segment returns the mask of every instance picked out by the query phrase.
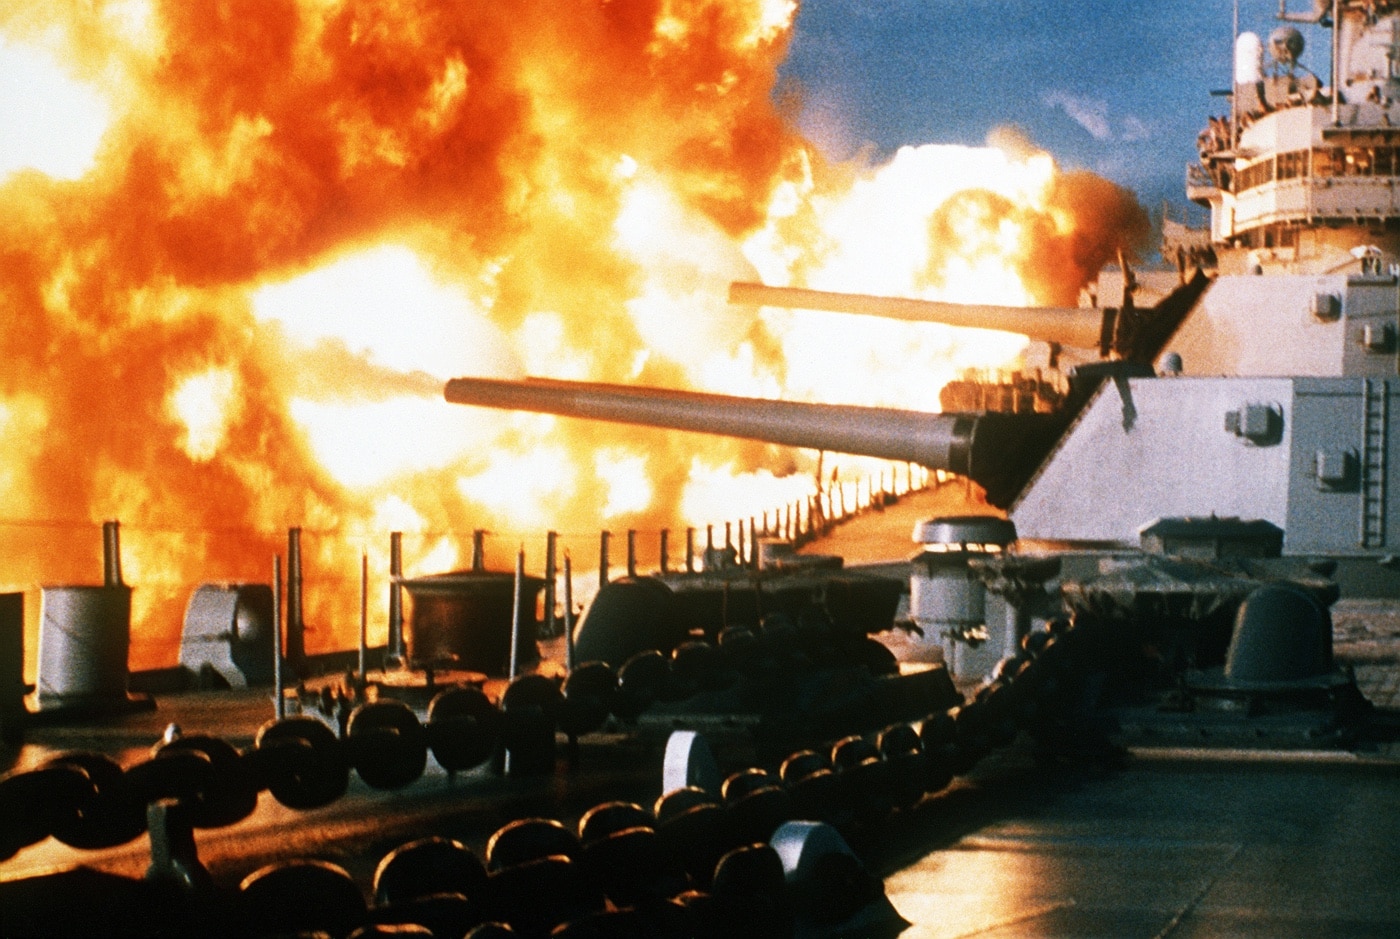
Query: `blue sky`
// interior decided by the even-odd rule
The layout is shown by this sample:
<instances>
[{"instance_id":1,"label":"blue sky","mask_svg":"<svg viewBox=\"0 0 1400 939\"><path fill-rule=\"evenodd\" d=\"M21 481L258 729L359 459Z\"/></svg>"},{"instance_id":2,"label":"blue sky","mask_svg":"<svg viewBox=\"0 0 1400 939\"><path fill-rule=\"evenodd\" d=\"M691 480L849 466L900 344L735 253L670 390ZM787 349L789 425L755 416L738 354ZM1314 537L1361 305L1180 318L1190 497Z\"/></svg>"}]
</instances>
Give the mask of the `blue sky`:
<instances>
[{"instance_id":1,"label":"blue sky","mask_svg":"<svg viewBox=\"0 0 1400 939\"><path fill-rule=\"evenodd\" d=\"M1186 164L1194 157L1196 136L1210 113L1225 113L1225 102L1209 93L1230 86L1233 0L891 0L803 0L784 74L804 87L803 130L832 156L847 157L868 143L884 154L906 144L933 143L983 144L990 129L1014 123L1067 167L1090 169L1131 189L1154 213L1167 198L1178 208L1188 205L1182 192ZM1277 0L1240 0L1241 29L1267 36L1276 26ZM1305 26L1308 45L1301 61L1321 76L1328 75L1330 32ZM1289 0L1292 12L1311 10L1311 0Z\"/></svg>"}]
</instances>

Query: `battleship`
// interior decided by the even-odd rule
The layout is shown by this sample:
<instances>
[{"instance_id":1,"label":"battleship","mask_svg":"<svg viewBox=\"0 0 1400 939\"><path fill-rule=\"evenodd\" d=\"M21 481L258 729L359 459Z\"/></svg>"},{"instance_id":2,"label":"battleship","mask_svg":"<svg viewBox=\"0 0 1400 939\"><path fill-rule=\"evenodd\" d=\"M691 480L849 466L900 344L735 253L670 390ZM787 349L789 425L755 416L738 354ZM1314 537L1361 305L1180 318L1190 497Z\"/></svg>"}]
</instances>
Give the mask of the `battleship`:
<instances>
[{"instance_id":1,"label":"battleship","mask_svg":"<svg viewBox=\"0 0 1400 939\"><path fill-rule=\"evenodd\" d=\"M937 414L549 380L452 379L445 401L726 435L887 459L980 486L988 504L975 513L953 498L963 486L870 494L870 513L796 549L820 524L750 527L745 547L708 543L702 560L605 583L577 624L569 601L560 639L522 612L557 580L483 569L393 582L413 604L384 647L314 658L299 648L299 572L291 537L285 617L281 583L211 587L192 599L178 673L189 690L137 693L124 668L130 606L115 525L106 529L103 585L46 591L34 711L10 653L0 719L12 768L0 781L0 928L5 935L99 934L677 936L1394 935L1400 915L1391 884L1400 778L1394 629L1400 558L1400 432L1400 203L1396 202L1400 2L1321 0L1305 12L1281 2L1272 34L1237 36L1228 114L1209 117L1186 194L1211 212L1206 231L1165 224L1162 270L1107 269L1084 307L1005 309L735 283L731 301L1015 331L1031 338L1028 371L1005 381L950 384ZM1333 39L1329 75L1307 69L1300 22L1313 23ZM842 547L860 525L879 529L887 554L860 558ZM1 608L20 635L14 596Z\"/></svg>"}]
</instances>

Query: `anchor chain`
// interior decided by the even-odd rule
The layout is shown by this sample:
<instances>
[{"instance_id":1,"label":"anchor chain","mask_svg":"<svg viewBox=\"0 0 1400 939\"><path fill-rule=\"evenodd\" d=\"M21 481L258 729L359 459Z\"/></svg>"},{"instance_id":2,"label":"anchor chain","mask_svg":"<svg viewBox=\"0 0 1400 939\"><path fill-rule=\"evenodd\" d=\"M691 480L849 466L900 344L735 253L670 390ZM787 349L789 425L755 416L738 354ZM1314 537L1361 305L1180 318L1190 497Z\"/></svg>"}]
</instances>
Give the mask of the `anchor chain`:
<instances>
[{"instance_id":1,"label":"anchor chain","mask_svg":"<svg viewBox=\"0 0 1400 939\"><path fill-rule=\"evenodd\" d=\"M642 652L616 671L598 662L581 667L564 687L535 674L515 680L496 705L478 688L442 691L430 705L425 725L405 703L389 700L359 704L350 714L344 737L313 716L300 715L267 722L243 751L214 735L176 735L155 745L149 756L125 768L101 753L77 752L55 756L38 767L0 776L0 861L49 837L78 849L110 849L146 832L146 807L169 799L186 806L191 826L218 829L250 816L263 790L289 809L312 810L335 802L347 792L351 770L373 789L399 789L423 776L429 753L449 774L478 767L507 747L548 746L551 766L555 731L571 736L597 729L601 707L630 720L666 696L670 662L662 655ZM779 776L735 781L733 803L745 805L749 832L796 808L840 823L852 816L868 821L917 802L921 792L937 791L994 749L1005 746L1023 729L1056 749L1077 735L1080 756L1111 753L1107 740L1086 740L1075 711L1077 677L1087 659L1080 631L1064 620L1026 638L1021 652L1004 660L971 699L918 720L890 723L874 741L849 733L820 751L802 750L789 755Z\"/></svg>"}]
</instances>

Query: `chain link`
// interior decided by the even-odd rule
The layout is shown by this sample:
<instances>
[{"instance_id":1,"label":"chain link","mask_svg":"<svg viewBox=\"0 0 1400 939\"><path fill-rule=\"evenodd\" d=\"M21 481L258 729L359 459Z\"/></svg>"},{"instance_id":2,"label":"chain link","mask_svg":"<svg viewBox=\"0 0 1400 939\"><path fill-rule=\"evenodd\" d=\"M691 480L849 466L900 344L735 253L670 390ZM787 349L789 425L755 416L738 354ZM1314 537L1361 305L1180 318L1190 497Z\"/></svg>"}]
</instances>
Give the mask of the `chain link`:
<instances>
[{"instance_id":1,"label":"chain link","mask_svg":"<svg viewBox=\"0 0 1400 939\"><path fill-rule=\"evenodd\" d=\"M146 830L146 805L170 798L187 806L193 826L207 828L231 825L251 815L263 789L288 808L308 811L331 803L346 794L351 768L372 788L396 790L423 776L428 752L450 773L481 765L517 737L533 746L532 727L578 733L597 726L597 710L604 701L625 721L651 706L665 687L669 662L654 652L632 658L620 673L597 663L581 666L565 688L539 675L522 676L509 686L497 705L478 688L444 690L429 706L426 726L404 703L388 700L358 705L351 714L343 740L324 722L305 714L267 722L258 731L254 744L242 753L221 738L200 734L175 737L157 744L148 757L124 769L109 756L86 752L63 753L34 769L0 776L0 861L52 835L63 844L80 849L110 848L131 841ZM923 718L920 732L886 730L879 749L856 734L832 745L830 760L811 752L825 774L845 778L866 796L896 809L915 800L913 792L889 792L889 774L915 777L939 789L1021 728L1066 721L1061 684L1069 680L1065 636L1034 644L998 669L996 677L971 700ZM786 789L817 773L796 774Z\"/></svg>"}]
</instances>

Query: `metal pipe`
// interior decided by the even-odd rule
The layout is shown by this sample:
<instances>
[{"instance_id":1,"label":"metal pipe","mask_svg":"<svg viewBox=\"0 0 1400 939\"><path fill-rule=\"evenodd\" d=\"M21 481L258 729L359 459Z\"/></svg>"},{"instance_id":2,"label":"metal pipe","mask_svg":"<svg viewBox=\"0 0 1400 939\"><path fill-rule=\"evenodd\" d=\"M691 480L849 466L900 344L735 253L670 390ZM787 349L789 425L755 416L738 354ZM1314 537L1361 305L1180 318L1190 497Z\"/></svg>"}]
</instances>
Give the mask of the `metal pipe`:
<instances>
[{"instance_id":1,"label":"metal pipe","mask_svg":"<svg viewBox=\"0 0 1400 939\"><path fill-rule=\"evenodd\" d=\"M293 527L288 530L288 546L285 653L287 661L295 671L300 672L304 664L305 653L302 596L301 527Z\"/></svg>"},{"instance_id":2,"label":"metal pipe","mask_svg":"<svg viewBox=\"0 0 1400 939\"><path fill-rule=\"evenodd\" d=\"M115 587L123 585L121 569L119 534L119 521L114 520L103 523L104 586Z\"/></svg>"},{"instance_id":3,"label":"metal pipe","mask_svg":"<svg viewBox=\"0 0 1400 939\"><path fill-rule=\"evenodd\" d=\"M880 408L759 399L650 388L532 378L518 381L459 377L448 382L443 392L448 402L538 412L648 426L720 434L778 444L914 462L967 475L971 466L971 446L979 420L967 415L929 413Z\"/></svg>"},{"instance_id":4,"label":"metal pipe","mask_svg":"<svg viewBox=\"0 0 1400 939\"><path fill-rule=\"evenodd\" d=\"M659 569L662 574L669 574L669 540L670 530L663 528L660 533L659 556Z\"/></svg>"},{"instance_id":5,"label":"metal pipe","mask_svg":"<svg viewBox=\"0 0 1400 939\"><path fill-rule=\"evenodd\" d=\"M626 536L627 540L626 549L627 551L626 560L627 577L636 578L636 529L628 529Z\"/></svg>"},{"instance_id":6,"label":"metal pipe","mask_svg":"<svg viewBox=\"0 0 1400 939\"><path fill-rule=\"evenodd\" d=\"M1105 309L1070 307L1018 307L983 304L968 304L771 286L759 283L734 282L729 287L729 302L733 304L805 309L875 316L890 319L1012 332L1037 340L1086 349L1098 348L1104 328Z\"/></svg>"},{"instance_id":7,"label":"metal pipe","mask_svg":"<svg viewBox=\"0 0 1400 939\"><path fill-rule=\"evenodd\" d=\"M695 573L695 534L696 532L694 527L687 527L686 532L685 565L685 569L687 573Z\"/></svg>"},{"instance_id":8,"label":"metal pipe","mask_svg":"<svg viewBox=\"0 0 1400 939\"><path fill-rule=\"evenodd\" d=\"M358 670L359 689L362 694L367 680L368 644L367 640L368 594L368 561L367 552L362 552L361 565L361 594L358 655Z\"/></svg>"},{"instance_id":9,"label":"metal pipe","mask_svg":"<svg viewBox=\"0 0 1400 939\"><path fill-rule=\"evenodd\" d=\"M473 546L471 566L471 570L475 572L480 572L485 570L484 550L484 538L487 532L483 529L476 529L473 533Z\"/></svg>"},{"instance_id":10,"label":"metal pipe","mask_svg":"<svg viewBox=\"0 0 1400 939\"><path fill-rule=\"evenodd\" d=\"M567 550L564 556L564 623L566 639L565 646L565 660L566 670L571 673L575 664L575 649L573 611L571 558Z\"/></svg>"},{"instance_id":11,"label":"metal pipe","mask_svg":"<svg viewBox=\"0 0 1400 939\"><path fill-rule=\"evenodd\" d=\"M390 542L390 557L389 614L387 651L388 657L401 661L407 657L404 643L402 605L402 532L392 532Z\"/></svg>"},{"instance_id":12,"label":"metal pipe","mask_svg":"<svg viewBox=\"0 0 1400 939\"><path fill-rule=\"evenodd\" d=\"M556 615L557 543L557 532L548 530L546 538L546 562L544 596L545 626L545 634L551 637L556 635L557 627Z\"/></svg>"},{"instance_id":13,"label":"metal pipe","mask_svg":"<svg viewBox=\"0 0 1400 939\"><path fill-rule=\"evenodd\" d=\"M275 717L279 720L285 718L285 682L283 664L282 572L282 559L280 555L274 555L273 564L273 581L272 585L273 597L273 670Z\"/></svg>"},{"instance_id":14,"label":"metal pipe","mask_svg":"<svg viewBox=\"0 0 1400 939\"><path fill-rule=\"evenodd\" d=\"M512 680L519 674L519 649L522 631L522 595L524 588L524 561L525 553L522 545L517 555L514 579L514 592L512 606L511 637L508 678Z\"/></svg>"},{"instance_id":15,"label":"metal pipe","mask_svg":"<svg viewBox=\"0 0 1400 939\"><path fill-rule=\"evenodd\" d=\"M1342 25L1341 16L1341 0L1333 0L1332 7L1332 47L1331 51L1332 91L1332 120L1333 126L1340 126L1341 121L1340 112L1341 93L1340 89L1341 69L1339 60L1340 56L1341 41L1340 37Z\"/></svg>"},{"instance_id":16,"label":"metal pipe","mask_svg":"<svg viewBox=\"0 0 1400 939\"><path fill-rule=\"evenodd\" d=\"M609 581L609 570L610 566L609 553L610 539L611 535L609 531L603 530L600 535L599 585L600 591Z\"/></svg>"}]
</instances>

